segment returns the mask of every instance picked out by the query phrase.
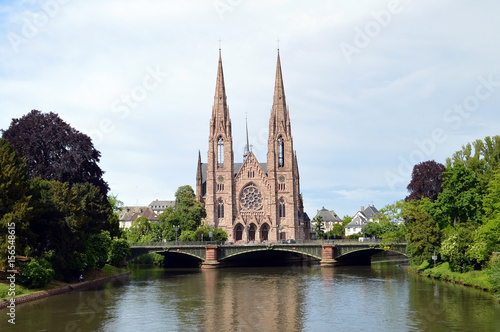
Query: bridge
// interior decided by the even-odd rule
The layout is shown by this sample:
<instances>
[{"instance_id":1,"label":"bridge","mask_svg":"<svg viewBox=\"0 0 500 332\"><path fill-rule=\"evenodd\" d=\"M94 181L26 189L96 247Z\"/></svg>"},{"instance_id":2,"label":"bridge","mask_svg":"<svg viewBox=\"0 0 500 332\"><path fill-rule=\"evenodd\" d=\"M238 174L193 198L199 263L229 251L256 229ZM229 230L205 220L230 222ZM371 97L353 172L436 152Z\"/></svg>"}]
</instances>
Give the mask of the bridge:
<instances>
[{"instance_id":1,"label":"bridge","mask_svg":"<svg viewBox=\"0 0 500 332\"><path fill-rule=\"evenodd\" d=\"M132 259L148 253L157 253L165 256L166 260L189 261L197 264L203 268L216 268L233 265L243 262L265 260L270 258L280 261L301 261L306 260L319 261L322 266L353 265L365 265L370 264L372 255L382 252L395 252L406 256L406 243L400 243L383 246L377 242L336 242L330 243L313 242L309 243L292 243L288 244L280 243L256 244L220 244L214 243L186 244L164 243L160 242L154 243L135 243L131 245L131 253L128 259Z\"/></svg>"}]
</instances>

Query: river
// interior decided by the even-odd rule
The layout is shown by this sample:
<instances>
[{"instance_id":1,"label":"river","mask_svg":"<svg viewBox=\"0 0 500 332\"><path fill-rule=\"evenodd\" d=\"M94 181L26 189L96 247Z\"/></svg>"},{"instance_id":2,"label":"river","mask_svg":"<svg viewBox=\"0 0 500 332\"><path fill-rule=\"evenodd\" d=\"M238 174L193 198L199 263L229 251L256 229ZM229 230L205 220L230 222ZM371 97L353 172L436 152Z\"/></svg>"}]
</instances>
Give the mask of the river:
<instances>
[{"instance_id":1,"label":"river","mask_svg":"<svg viewBox=\"0 0 500 332\"><path fill-rule=\"evenodd\" d=\"M229 268L213 270L185 269L165 269L154 267L132 267L132 273L128 281L109 283L101 288L64 294L16 306L16 328L7 322L6 310L1 311L0 331L231 331L477 331L500 331L500 304L487 292L420 277L403 271L396 262L376 262L369 266L323 268L316 266L303 266L252 268Z\"/></svg>"}]
</instances>

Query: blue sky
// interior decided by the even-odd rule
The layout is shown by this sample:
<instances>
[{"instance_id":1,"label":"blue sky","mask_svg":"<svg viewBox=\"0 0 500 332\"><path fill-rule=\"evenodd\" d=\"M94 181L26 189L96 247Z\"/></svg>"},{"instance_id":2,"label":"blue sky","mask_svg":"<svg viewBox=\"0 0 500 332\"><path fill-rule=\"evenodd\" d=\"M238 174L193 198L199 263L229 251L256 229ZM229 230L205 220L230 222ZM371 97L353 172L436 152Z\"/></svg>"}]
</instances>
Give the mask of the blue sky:
<instances>
[{"instance_id":1,"label":"blue sky","mask_svg":"<svg viewBox=\"0 0 500 332\"><path fill-rule=\"evenodd\" d=\"M44 1L0 1L0 128L7 129L11 121L35 109L54 112L75 128L90 135L102 156L100 165L113 192L127 205L145 205L155 199L173 199L177 187L187 184L194 186L198 149L206 163L210 117L215 89L219 41L222 49L226 89L232 122L235 161L241 162L245 137L245 119L247 115L251 145L258 159L265 163L268 124L272 100L278 38L286 94L291 116L294 144L298 157L305 209L312 218L321 207L335 210L340 216L353 215L363 206L373 204L379 208L405 197L413 165L422 161L435 160L442 163L463 145L473 140L500 134L500 44L498 40L500 3L496 1L313 1L250 1L246 0L194 1L92 1L44 0Z\"/></svg>"}]
</instances>

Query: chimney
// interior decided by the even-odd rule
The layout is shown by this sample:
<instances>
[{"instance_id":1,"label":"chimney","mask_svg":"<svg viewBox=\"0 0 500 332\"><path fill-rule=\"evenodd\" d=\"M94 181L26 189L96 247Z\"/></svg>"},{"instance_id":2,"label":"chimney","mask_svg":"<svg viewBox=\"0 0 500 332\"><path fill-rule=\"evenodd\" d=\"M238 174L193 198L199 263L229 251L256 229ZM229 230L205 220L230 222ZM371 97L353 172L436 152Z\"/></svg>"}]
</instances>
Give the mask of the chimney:
<instances>
[{"instance_id":1,"label":"chimney","mask_svg":"<svg viewBox=\"0 0 500 332\"><path fill-rule=\"evenodd\" d=\"M365 211L364 210L364 206L361 206L361 212Z\"/></svg>"}]
</instances>

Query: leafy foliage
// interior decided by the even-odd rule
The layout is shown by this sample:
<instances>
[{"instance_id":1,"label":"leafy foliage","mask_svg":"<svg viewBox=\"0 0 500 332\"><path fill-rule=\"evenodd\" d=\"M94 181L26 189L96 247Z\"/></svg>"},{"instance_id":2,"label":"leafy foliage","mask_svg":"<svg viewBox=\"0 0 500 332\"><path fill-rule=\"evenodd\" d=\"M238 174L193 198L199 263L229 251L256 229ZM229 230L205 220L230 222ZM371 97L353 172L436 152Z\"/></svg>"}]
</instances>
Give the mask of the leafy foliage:
<instances>
[{"instance_id":1,"label":"leafy foliage","mask_svg":"<svg viewBox=\"0 0 500 332\"><path fill-rule=\"evenodd\" d=\"M439 196L434 205L433 215L440 224L440 228L444 228L449 225L456 226L457 223L465 223L469 221L481 223L483 215L482 203L483 193L480 183L474 174L470 169L466 168L464 164L460 163L456 163L445 170L443 182L443 191Z\"/></svg>"},{"instance_id":2,"label":"leafy foliage","mask_svg":"<svg viewBox=\"0 0 500 332\"><path fill-rule=\"evenodd\" d=\"M40 177L44 179L66 182L71 186L77 183L90 183L96 186L105 198L109 189L108 184L102 179L103 173L98 164L100 157L100 152L93 147L90 137L76 130L65 122L55 113L43 113L37 110L33 110L19 119L13 119L8 129L3 132L3 138L7 139L18 154L25 158L30 178Z\"/></svg>"},{"instance_id":3,"label":"leafy foliage","mask_svg":"<svg viewBox=\"0 0 500 332\"><path fill-rule=\"evenodd\" d=\"M402 213L405 217L406 235L408 244L407 249L410 259L413 264L419 265L425 260L429 261L432 259L432 255L439 250L440 244L440 230L437 224L433 219L431 215L426 211L425 206L426 199L420 202L414 201L407 202L403 208Z\"/></svg>"},{"instance_id":4,"label":"leafy foliage","mask_svg":"<svg viewBox=\"0 0 500 332\"><path fill-rule=\"evenodd\" d=\"M45 287L54 277L55 273L52 267L48 261L43 258L38 259L40 260L32 259L30 262L22 264L20 273L18 278L20 282L29 288L38 288Z\"/></svg>"},{"instance_id":5,"label":"leafy foliage","mask_svg":"<svg viewBox=\"0 0 500 332\"><path fill-rule=\"evenodd\" d=\"M323 217L318 215L313 218L314 226L314 231L316 235L316 238L323 238L325 235L324 230L324 226Z\"/></svg>"},{"instance_id":6,"label":"leafy foliage","mask_svg":"<svg viewBox=\"0 0 500 332\"><path fill-rule=\"evenodd\" d=\"M31 204L31 198L29 195L29 187L26 169L23 161L11 147L9 143L4 139L0 139L0 251L7 254L9 245L8 240L9 230L9 226L15 228L16 242L16 246L17 253L22 253L27 243L27 238L34 237L28 227L32 209ZM0 257L0 268L6 268L7 255L3 253Z\"/></svg>"},{"instance_id":7,"label":"leafy foliage","mask_svg":"<svg viewBox=\"0 0 500 332\"><path fill-rule=\"evenodd\" d=\"M418 200L422 198L428 198L432 201L435 201L442 189L441 186L443 179L442 174L445 170L445 166L432 160L433 161L428 161L422 162L414 166L412 173L412 178L410 183L408 184L407 189L410 193L405 200Z\"/></svg>"},{"instance_id":8,"label":"leafy foliage","mask_svg":"<svg viewBox=\"0 0 500 332\"><path fill-rule=\"evenodd\" d=\"M111 243L111 239L110 235L108 231L103 231L98 234L91 234L88 238L85 243L86 268L90 270L98 269L102 269L108 260L108 254Z\"/></svg>"},{"instance_id":9,"label":"leafy foliage","mask_svg":"<svg viewBox=\"0 0 500 332\"><path fill-rule=\"evenodd\" d=\"M471 227L461 226L456 229L452 229L450 234L442 241L440 252L442 259L448 262L452 271L457 272L467 272L473 270L476 264L474 260L467 254L473 240L473 230Z\"/></svg>"},{"instance_id":10,"label":"leafy foliage","mask_svg":"<svg viewBox=\"0 0 500 332\"><path fill-rule=\"evenodd\" d=\"M128 242L124 239L118 239L116 238L111 241L111 245L109 255L109 263L114 266L119 267L123 265L124 265L126 257L130 256L130 246Z\"/></svg>"}]
</instances>

